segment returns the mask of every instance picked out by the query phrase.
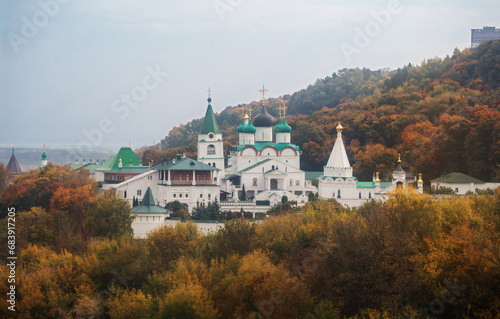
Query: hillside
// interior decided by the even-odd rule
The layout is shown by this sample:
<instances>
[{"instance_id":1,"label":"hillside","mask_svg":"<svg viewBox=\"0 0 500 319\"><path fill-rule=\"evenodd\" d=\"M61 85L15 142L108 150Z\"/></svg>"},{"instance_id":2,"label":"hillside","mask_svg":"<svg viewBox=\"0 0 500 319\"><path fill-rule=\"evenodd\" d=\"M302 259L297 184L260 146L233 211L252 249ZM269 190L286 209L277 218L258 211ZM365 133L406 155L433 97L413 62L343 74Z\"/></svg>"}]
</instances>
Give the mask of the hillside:
<instances>
[{"instance_id":1,"label":"hillside","mask_svg":"<svg viewBox=\"0 0 500 319\"><path fill-rule=\"evenodd\" d=\"M483 180L500 181L500 41L486 43L475 49L456 50L451 57L427 59L419 66L408 65L390 72L374 71L367 69L344 69L325 78L296 93L269 100L269 112L276 117L279 104L288 106L289 124L293 127L292 140L302 148L302 169L320 171L326 162L336 136L335 127L340 120L343 124L346 147L356 176L362 180L370 179L375 170L380 171L385 179L389 178L398 152L402 154L403 166L415 173L422 172L427 180L452 171L462 172ZM172 129L162 142L163 153L155 148L141 149L144 162L166 160L181 152L186 152L188 156L196 156L196 140L203 119L196 119ZM218 122L225 139L226 150L237 141L236 127L240 124L243 104L233 107L228 107L218 115ZM258 108L257 102L252 102L253 110Z\"/></svg>"}]
</instances>

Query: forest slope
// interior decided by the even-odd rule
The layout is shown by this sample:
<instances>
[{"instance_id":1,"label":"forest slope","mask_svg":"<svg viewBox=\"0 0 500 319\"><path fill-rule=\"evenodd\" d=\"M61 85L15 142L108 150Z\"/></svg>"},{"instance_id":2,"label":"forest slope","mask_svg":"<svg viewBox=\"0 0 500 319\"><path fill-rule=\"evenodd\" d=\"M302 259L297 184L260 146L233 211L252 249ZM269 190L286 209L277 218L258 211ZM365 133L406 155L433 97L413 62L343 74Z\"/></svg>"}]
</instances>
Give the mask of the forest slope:
<instances>
[{"instance_id":1,"label":"forest slope","mask_svg":"<svg viewBox=\"0 0 500 319\"><path fill-rule=\"evenodd\" d=\"M355 174L360 180L370 179L374 171L380 171L384 179L389 179L398 153L402 153L403 167L415 173L422 172L427 180L452 171L462 172L486 181L498 181L500 177L500 41L492 41L474 49L456 50L451 57L426 59L420 66L408 65L393 71L361 69L343 69L291 95L269 99L269 113L278 116L277 106L283 105L288 108L288 122L292 127L292 141L303 150L301 169L321 171L327 160L336 136L335 127L340 120L344 127L344 139ZM142 149L143 162L166 160L181 152L186 152L188 156L196 156L196 140L202 124L202 119L195 119L190 122L173 128L162 142L163 153L155 147ZM228 107L216 116L224 137L226 153L237 141L236 127L240 124L243 109L251 106L255 111L259 106L257 101L246 105Z\"/></svg>"}]
</instances>

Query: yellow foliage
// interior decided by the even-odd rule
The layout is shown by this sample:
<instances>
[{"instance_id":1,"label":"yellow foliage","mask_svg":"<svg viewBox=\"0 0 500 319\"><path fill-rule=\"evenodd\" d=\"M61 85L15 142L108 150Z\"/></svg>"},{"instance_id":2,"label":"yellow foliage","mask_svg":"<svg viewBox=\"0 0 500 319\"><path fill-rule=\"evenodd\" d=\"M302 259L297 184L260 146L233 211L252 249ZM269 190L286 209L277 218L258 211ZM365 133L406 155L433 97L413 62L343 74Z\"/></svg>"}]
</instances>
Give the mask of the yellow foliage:
<instances>
[{"instance_id":1,"label":"yellow foliage","mask_svg":"<svg viewBox=\"0 0 500 319\"><path fill-rule=\"evenodd\" d=\"M112 319L125 319L132 318L136 319L145 318L151 318L155 311L154 303L154 299L150 296L143 293L139 290L127 290L117 297L111 300L107 305L109 309L108 313Z\"/></svg>"}]
</instances>

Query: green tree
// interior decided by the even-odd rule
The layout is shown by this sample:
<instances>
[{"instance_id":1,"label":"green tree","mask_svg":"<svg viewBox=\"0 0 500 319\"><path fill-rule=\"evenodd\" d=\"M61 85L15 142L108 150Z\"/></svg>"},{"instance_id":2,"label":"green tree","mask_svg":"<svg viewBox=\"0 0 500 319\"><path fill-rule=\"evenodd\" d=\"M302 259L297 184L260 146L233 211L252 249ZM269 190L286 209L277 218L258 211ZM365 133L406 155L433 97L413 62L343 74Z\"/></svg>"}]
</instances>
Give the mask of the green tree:
<instances>
[{"instance_id":1,"label":"green tree","mask_svg":"<svg viewBox=\"0 0 500 319\"><path fill-rule=\"evenodd\" d=\"M128 203L117 196L115 190L111 189L98 196L96 200L90 208L86 224L91 234L97 237L117 238L123 235L132 235L133 231L131 226L133 219L131 215L131 209Z\"/></svg>"},{"instance_id":2,"label":"green tree","mask_svg":"<svg viewBox=\"0 0 500 319\"><path fill-rule=\"evenodd\" d=\"M240 196L239 195L239 200L244 201L248 200L247 199L247 195L245 187L245 185L243 184Z\"/></svg>"},{"instance_id":3,"label":"green tree","mask_svg":"<svg viewBox=\"0 0 500 319\"><path fill-rule=\"evenodd\" d=\"M167 203L168 204L164 207L167 209L171 211L172 211L171 217L179 217L183 219L190 219L191 217L188 211L188 208L186 204L182 203L179 201L174 201Z\"/></svg>"}]
</instances>

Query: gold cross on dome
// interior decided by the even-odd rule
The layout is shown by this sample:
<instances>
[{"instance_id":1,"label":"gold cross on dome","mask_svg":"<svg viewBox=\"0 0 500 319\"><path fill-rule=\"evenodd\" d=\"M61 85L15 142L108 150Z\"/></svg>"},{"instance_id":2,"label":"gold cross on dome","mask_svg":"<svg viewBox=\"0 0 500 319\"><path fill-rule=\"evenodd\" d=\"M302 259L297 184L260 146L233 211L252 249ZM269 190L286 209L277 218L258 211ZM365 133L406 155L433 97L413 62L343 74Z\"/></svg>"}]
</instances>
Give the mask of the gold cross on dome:
<instances>
[{"instance_id":1,"label":"gold cross on dome","mask_svg":"<svg viewBox=\"0 0 500 319\"><path fill-rule=\"evenodd\" d=\"M207 91L208 93L208 98L211 98L211 92L212 92L210 88L210 86Z\"/></svg>"},{"instance_id":2,"label":"gold cross on dome","mask_svg":"<svg viewBox=\"0 0 500 319\"><path fill-rule=\"evenodd\" d=\"M286 116L286 112L287 108L286 106L282 104L282 105L279 106L278 109L280 112L280 118L285 118Z\"/></svg>"},{"instance_id":3,"label":"gold cross on dome","mask_svg":"<svg viewBox=\"0 0 500 319\"><path fill-rule=\"evenodd\" d=\"M266 98L266 94L268 91L265 87L264 85L263 85L261 90L258 91L262 93L262 100L264 101Z\"/></svg>"}]
</instances>

